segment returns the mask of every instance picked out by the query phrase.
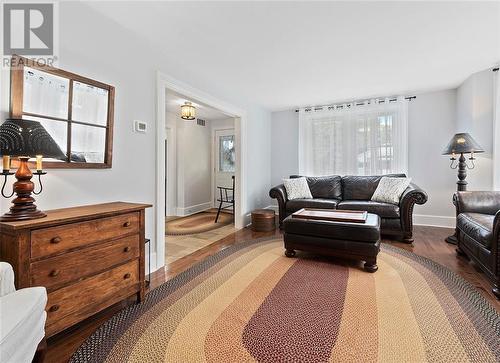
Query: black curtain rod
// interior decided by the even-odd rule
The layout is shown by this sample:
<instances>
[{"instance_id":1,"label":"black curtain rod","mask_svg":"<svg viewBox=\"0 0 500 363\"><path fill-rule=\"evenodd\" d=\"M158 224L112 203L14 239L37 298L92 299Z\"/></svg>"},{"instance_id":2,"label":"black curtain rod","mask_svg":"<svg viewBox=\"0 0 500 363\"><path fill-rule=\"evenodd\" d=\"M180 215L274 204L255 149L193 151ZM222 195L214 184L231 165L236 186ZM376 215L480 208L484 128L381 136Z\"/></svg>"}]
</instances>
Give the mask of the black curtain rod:
<instances>
[{"instance_id":1,"label":"black curtain rod","mask_svg":"<svg viewBox=\"0 0 500 363\"><path fill-rule=\"evenodd\" d=\"M493 67L492 71L495 72L499 71L500 68L498 67L494 68Z\"/></svg>"},{"instance_id":2,"label":"black curtain rod","mask_svg":"<svg viewBox=\"0 0 500 363\"><path fill-rule=\"evenodd\" d=\"M307 109L314 110L312 109L317 110L321 109L325 107L331 107L334 105L326 105L322 106L318 106L304 107ZM409 96L404 98L407 100L410 101L413 99L416 99L416 96ZM364 105L366 103L360 102L359 103L355 103L356 106ZM393 102L397 100L397 98L393 98L388 100L390 101L388 102ZM386 100L382 100L378 102L380 103L384 103L385 101ZM295 112L299 112L299 109L295 109Z\"/></svg>"}]
</instances>

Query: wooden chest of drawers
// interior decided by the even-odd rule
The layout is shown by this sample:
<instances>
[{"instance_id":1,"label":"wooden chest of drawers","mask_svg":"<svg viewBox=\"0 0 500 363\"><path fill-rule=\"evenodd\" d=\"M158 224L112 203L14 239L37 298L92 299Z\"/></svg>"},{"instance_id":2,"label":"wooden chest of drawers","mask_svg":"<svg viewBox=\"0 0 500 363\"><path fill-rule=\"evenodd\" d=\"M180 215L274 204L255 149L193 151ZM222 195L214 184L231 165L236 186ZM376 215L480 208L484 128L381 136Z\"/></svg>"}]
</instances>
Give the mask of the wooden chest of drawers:
<instances>
[{"instance_id":1,"label":"wooden chest of drawers","mask_svg":"<svg viewBox=\"0 0 500 363\"><path fill-rule=\"evenodd\" d=\"M151 205L118 202L103 204L47 211L47 217L30 221L0 222L0 260L8 262L14 267L16 288L35 286L46 286L48 294L46 333L47 338L120 301L136 294L139 302L144 298L145 267L144 249L145 237L145 209Z\"/></svg>"}]
</instances>

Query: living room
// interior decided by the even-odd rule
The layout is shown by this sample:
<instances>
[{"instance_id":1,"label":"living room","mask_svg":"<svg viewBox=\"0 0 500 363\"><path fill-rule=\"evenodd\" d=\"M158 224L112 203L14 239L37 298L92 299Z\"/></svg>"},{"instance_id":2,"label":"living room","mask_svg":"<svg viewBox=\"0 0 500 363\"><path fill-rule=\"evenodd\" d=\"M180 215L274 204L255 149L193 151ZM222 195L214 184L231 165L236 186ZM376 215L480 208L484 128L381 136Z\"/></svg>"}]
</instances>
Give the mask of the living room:
<instances>
[{"instance_id":1,"label":"living room","mask_svg":"<svg viewBox=\"0 0 500 363\"><path fill-rule=\"evenodd\" d=\"M173 362L224 361L450 361L494 362L500 360L499 301L500 249L500 2L214 2L67 1L42 4L2 2L4 41L0 79L0 154L3 160L0 232L0 362L168 361ZM205 180L199 188L216 194L216 183L232 189L227 198L232 232L184 256L174 264L170 259L165 221L173 208L178 217L214 199L169 206L170 177L168 158L173 116L179 128L196 129L196 136L182 138L182 145L200 153L188 163L212 160L196 119L182 119L185 102L193 104L200 119L215 133L204 107L232 119L234 132L234 186ZM180 183L183 188L196 179L196 172ZM168 94L179 96L169 110ZM35 130L43 137L30 140ZM36 48L43 42L50 50Z\"/></svg>"}]
</instances>

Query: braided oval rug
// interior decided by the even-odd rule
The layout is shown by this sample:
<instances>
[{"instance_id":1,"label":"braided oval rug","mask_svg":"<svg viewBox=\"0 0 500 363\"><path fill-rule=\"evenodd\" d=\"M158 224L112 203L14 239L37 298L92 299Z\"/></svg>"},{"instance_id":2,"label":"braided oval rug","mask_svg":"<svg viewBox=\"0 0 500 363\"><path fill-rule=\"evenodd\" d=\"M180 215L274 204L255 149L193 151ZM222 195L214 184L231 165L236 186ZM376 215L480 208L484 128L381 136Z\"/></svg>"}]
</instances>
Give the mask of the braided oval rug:
<instances>
[{"instance_id":1,"label":"braided oval rug","mask_svg":"<svg viewBox=\"0 0 500 363\"><path fill-rule=\"evenodd\" d=\"M379 270L375 273L368 273L359 268L318 258L284 258L282 239L252 241L232 246L207 259L150 292L143 303L125 308L100 327L71 358L71 362L286 362L500 362L500 315L470 284L454 273L430 260L390 245L383 245L378 260Z\"/></svg>"}]
</instances>

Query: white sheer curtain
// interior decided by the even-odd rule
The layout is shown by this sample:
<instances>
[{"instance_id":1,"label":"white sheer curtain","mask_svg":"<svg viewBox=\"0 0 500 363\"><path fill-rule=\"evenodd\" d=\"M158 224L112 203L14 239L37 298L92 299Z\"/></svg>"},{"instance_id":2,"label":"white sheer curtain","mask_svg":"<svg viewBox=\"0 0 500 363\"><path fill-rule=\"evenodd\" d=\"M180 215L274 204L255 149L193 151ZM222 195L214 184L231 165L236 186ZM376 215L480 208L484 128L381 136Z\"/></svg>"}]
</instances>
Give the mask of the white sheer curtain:
<instances>
[{"instance_id":1,"label":"white sheer curtain","mask_svg":"<svg viewBox=\"0 0 500 363\"><path fill-rule=\"evenodd\" d=\"M395 100L374 100L316 108L299 109L299 171L301 175L317 176L322 175L377 175L391 173L407 173L408 165L408 129L407 102L403 97L399 97Z\"/></svg>"},{"instance_id":2,"label":"white sheer curtain","mask_svg":"<svg viewBox=\"0 0 500 363\"><path fill-rule=\"evenodd\" d=\"M494 104L494 125L493 146L494 144L493 157L494 166L493 175L494 173L493 182L494 190L500 190L500 71L496 71L494 77L494 95L495 99Z\"/></svg>"}]
</instances>

